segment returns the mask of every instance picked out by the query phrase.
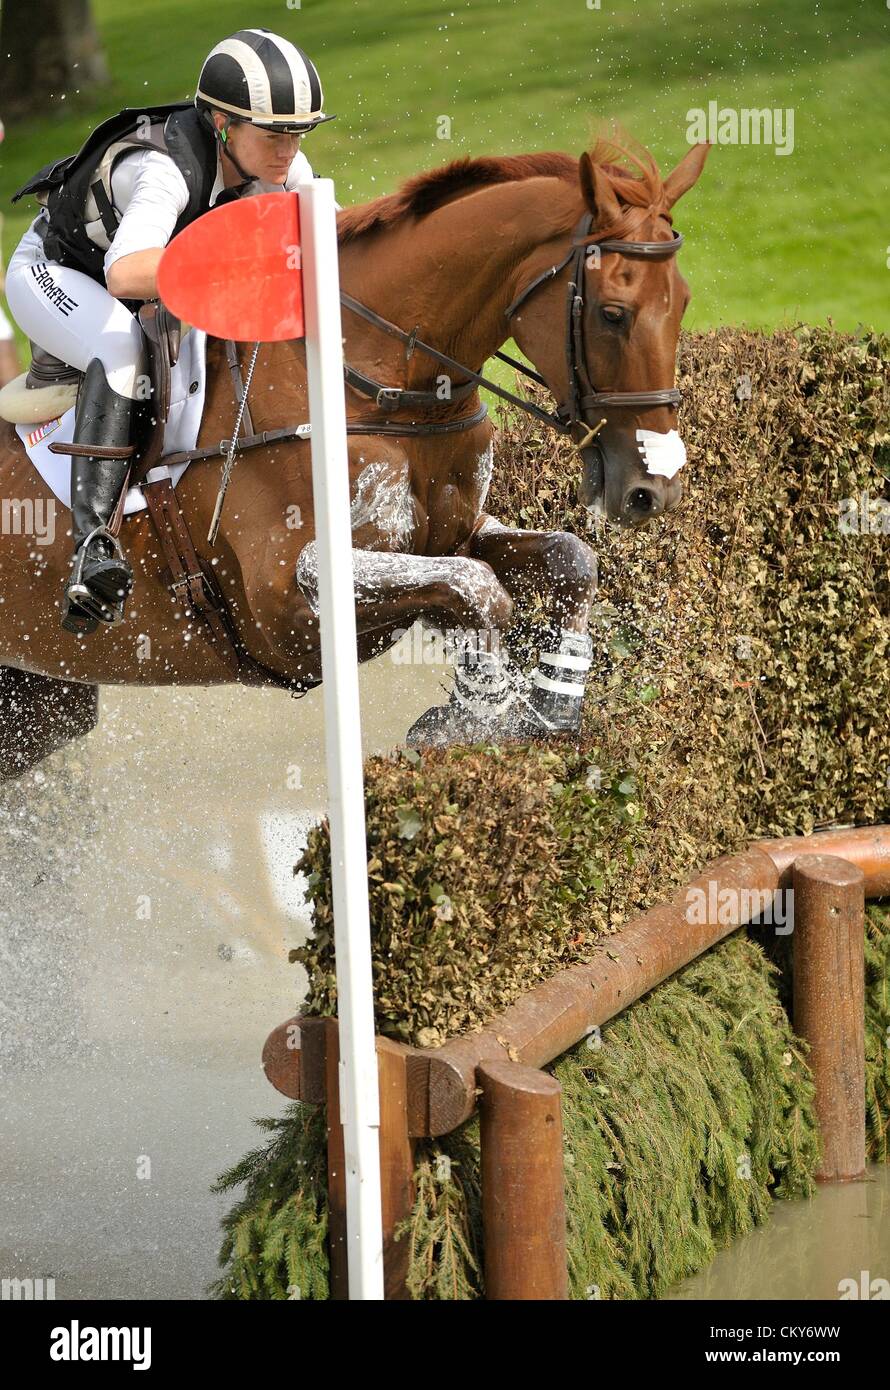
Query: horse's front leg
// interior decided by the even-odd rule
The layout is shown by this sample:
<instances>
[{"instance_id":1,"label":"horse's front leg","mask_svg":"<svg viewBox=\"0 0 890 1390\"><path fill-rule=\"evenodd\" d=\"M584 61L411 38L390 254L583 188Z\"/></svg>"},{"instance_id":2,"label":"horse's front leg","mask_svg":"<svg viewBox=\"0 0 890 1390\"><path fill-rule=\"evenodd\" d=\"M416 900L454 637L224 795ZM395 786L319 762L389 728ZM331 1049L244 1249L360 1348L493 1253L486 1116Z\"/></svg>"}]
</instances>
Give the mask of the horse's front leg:
<instances>
[{"instance_id":1,"label":"horse's front leg","mask_svg":"<svg viewBox=\"0 0 890 1390\"><path fill-rule=\"evenodd\" d=\"M597 564L594 550L579 537L568 531L539 531L507 527L491 515L483 514L477 523L470 539L468 554L490 565L500 581L517 604L528 600L533 590L543 591L551 598L554 625L587 635L597 584Z\"/></svg>"},{"instance_id":2,"label":"horse's front leg","mask_svg":"<svg viewBox=\"0 0 890 1390\"><path fill-rule=\"evenodd\" d=\"M486 650L497 643L498 633L509 625L513 611L513 601L486 562L464 556L425 556L396 552L367 550L355 547L352 552L358 655L361 662L385 652L418 618L460 647L464 644ZM319 608L317 543L312 540L301 552L296 569L297 592L304 609L299 627L304 644L317 645Z\"/></svg>"},{"instance_id":3,"label":"horse's front leg","mask_svg":"<svg viewBox=\"0 0 890 1390\"><path fill-rule=\"evenodd\" d=\"M382 651L418 619L442 632L469 632L479 636L483 647L488 637L507 627L513 615L513 601L486 562L467 557L429 556L352 549L357 630L360 656L363 660Z\"/></svg>"},{"instance_id":4,"label":"horse's front leg","mask_svg":"<svg viewBox=\"0 0 890 1390\"><path fill-rule=\"evenodd\" d=\"M467 553L487 563L521 610L536 589L548 597L551 636L539 652L538 665L532 674L528 694L527 732L532 732L537 718L547 730L576 733L580 726L585 683L591 664L592 644L589 632L590 614L597 587L596 555L592 548L574 534L564 531L547 532L506 527L495 518L484 514L475 526Z\"/></svg>"},{"instance_id":5,"label":"horse's front leg","mask_svg":"<svg viewBox=\"0 0 890 1390\"><path fill-rule=\"evenodd\" d=\"M485 561L465 556L427 556L353 549L353 567L360 660L383 652L416 618L437 631L456 652L456 680L448 705L431 707L410 727L405 742L414 747L489 740L504 733L503 719L516 702L513 674L502 667L497 657L500 631L510 625L514 602ZM316 591L314 554L308 546L298 565L298 585L311 597Z\"/></svg>"}]
</instances>

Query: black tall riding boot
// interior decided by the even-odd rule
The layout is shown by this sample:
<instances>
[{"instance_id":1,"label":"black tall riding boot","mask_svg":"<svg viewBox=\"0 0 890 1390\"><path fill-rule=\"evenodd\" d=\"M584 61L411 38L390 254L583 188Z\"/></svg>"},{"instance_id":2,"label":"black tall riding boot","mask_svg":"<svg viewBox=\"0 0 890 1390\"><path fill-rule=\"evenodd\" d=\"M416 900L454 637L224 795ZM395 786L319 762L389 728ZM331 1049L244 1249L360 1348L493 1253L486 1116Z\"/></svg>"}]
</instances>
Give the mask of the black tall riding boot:
<instances>
[{"instance_id":1,"label":"black tall riding boot","mask_svg":"<svg viewBox=\"0 0 890 1390\"><path fill-rule=\"evenodd\" d=\"M116 538L107 530L129 469L129 457L105 458L89 455L72 455L71 476L72 519L75 550L72 575L65 585L66 606L61 625L71 631L94 631L97 619L112 624L122 621L124 600L134 584L132 570ZM135 401L118 394L109 384L101 360L92 359L84 374L75 411L74 442L78 444L128 449Z\"/></svg>"}]
</instances>

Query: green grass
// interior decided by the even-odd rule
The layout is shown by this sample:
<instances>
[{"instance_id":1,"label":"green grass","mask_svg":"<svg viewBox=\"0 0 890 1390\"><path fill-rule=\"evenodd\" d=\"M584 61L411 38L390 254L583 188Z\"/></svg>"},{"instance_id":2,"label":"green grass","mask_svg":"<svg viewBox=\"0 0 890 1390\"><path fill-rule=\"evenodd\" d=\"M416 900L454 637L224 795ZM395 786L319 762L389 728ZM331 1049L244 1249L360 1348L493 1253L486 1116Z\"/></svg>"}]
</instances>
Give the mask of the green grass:
<instances>
[{"instance_id":1,"label":"green grass","mask_svg":"<svg viewBox=\"0 0 890 1390\"><path fill-rule=\"evenodd\" d=\"M49 97L47 117L10 128L0 151L0 205L6 210L2 247L7 257L27 224L29 213L9 209L8 196L41 163L74 150L98 120L126 105L189 98L204 54L218 39L246 22L275 29L299 42L317 61L335 122L307 138L305 148L317 172L334 177L340 202L361 201L391 189L406 175L459 156L558 148L581 153L595 122L616 117L652 150L664 173L686 152L687 111L715 99L721 106L795 109L795 152L781 158L768 146L716 145L699 184L677 211L676 223L687 234L681 264L695 294L685 322L694 329L734 322L768 329L800 319L854 329L860 322L890 328L890 109L886 50L890 12L880 0L858 5L849 0L700 0L601 0L602 9L587 9L586 0L449 0L309 0L298 10L278 0L254 0L246 14L243 0L142 0L136 9L120 0L94 0L114 83L86 104L75 92ZM451 117L452 139L436 138L438 116Z\"/></svg>"}]
</instances>

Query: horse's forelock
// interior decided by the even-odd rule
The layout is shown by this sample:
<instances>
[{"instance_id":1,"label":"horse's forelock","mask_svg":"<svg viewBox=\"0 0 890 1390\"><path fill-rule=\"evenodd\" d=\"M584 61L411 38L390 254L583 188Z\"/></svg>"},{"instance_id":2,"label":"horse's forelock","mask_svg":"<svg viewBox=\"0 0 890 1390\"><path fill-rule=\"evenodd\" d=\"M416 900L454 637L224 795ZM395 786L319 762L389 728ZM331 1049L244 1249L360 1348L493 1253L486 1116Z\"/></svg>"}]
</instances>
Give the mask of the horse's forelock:
<instances>
[{"instance_id":1,"label":"horse's forelock","mask_svg":"<svg viewBox=\"0 0 890 1390\"><path fill-rule=\"evenodd\" d=\"M613 192L621 205L620 215L606 226L597 226L596 236L602 238L624 238L633 236L650 217L668 214L663 183L656 162L648 150L625 136L622 140L612 137L599 137L589 156L606 176Z\"/></svg>"}]
</instances>

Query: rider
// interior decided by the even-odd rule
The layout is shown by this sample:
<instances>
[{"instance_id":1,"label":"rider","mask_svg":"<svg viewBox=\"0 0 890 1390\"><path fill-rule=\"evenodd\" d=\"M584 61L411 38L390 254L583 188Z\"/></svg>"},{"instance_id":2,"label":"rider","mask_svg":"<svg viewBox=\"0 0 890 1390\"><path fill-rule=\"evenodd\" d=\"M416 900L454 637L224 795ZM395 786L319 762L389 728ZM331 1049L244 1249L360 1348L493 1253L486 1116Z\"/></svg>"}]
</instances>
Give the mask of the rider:
<instances>
[{"instance_id":1,"label":"rider","mask_svg":"<svg viewBox=\"0 0 890 1390\"><path fill-rule=\"evenodd\" d=\"M145 396L143 333L135 314L143 302L157 298L157 268L166 242L220 199L295 187L314 175L299 147L302 135L334 117L324 114L321 83L312 60L291 42L265 29L241 29L215 46L202 66L194 101L124 111L99 125L76 156L45 166L13 198L34 194L44 206L11 258L5 288L11 311L36 348L28 385L46 380L55 359L83 373L75 411L74 444L99 446L119 456L72 455L71 486L74 551L73 573L66 581L62 625L72 632L94 631L98 620L117 624L133 582L132 568L108 527L129 471L128 446L136 403Z\"/></svg>"}]
</instances>

